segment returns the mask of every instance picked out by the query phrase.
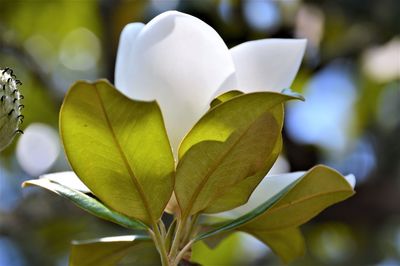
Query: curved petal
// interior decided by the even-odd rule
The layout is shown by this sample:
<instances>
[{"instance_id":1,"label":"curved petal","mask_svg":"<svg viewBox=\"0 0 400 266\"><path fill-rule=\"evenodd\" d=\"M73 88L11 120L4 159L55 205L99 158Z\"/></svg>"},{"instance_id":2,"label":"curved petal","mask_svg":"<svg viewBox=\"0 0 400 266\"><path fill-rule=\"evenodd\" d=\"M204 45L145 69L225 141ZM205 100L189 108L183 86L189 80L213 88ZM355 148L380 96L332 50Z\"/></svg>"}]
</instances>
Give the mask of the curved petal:
<instances>
[{"instance_id":1,"label":"curved petal","mask_svg":"<svg viewBox=\"0 0 400 266\"><path fill-rule=\"evenodd\" d=\"M269 175L264 178L254 191L246 204L229 211L217 214L215 215L219 217L235 218L239 217L245 214L259 206L262 203L273 197L290 184L294 182L303 176L307 172L303 171L288 173L274 175ZM355 176L351 174L344 177L350 186L354 189L355 185Z\"/></svg>"},{"instance_id":2,"label":"curved petal","mask_svg":"<svg viewBox=\"0 0 400 266\"><path fill-rule=\"evenodd\" d=\"M137 36L145 25L146 24L140 23L131 23L126 25L122 31L120 37L117 55L116 59L115 72L115 85L119 90L125 94L128 94L130 87L128 78L130 74L130 69L129 65L131 64L129 60L132 48L134 45Z\"/></svg>"},{"instance_id":3,"label":"curved petal","mask_svg":"<svg viewBox=\"0 0 400 266\"><path fill-rule=\"evenodd\" d=\"M306 39L266 39L246 42L234 47L230 50L234 61L236 72L236 76L238 84L238 89L244 92L263 91L267 90L280 92L282 89L290 87L297 73L305 51L306 43ZM225 92L220 89L220 93Z\"/></svg>"},{"instance_id":4,"label":"curved petal","mask_svg":"<svg viewBox=\"0 0 400 266\"><path fill-rule=\"evenodd\" d=\"M118 65L116 86L129 97L142 100L157 100L161 107L173 148L176 149L181 138L196 121L207 109L210 98L218 88L222 87L227 90L235 88L234 69L234 64L228 49L218 33L204 22L192 16L174 11L170 11L161 14L153 19L141 30L132 46L124 67L128 71L119 73L120 68Z\"/></svg>"}]
</instances>

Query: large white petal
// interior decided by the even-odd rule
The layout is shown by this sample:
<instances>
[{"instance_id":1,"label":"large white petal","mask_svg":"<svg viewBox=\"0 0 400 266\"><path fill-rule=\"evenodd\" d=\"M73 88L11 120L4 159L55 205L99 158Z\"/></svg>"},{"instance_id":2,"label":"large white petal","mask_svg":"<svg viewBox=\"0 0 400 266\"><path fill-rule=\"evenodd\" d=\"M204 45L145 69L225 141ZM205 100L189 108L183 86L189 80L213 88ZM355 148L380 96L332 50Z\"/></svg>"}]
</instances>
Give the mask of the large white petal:
<instances>
[{"instance_id":1,"label":"large white petal","mask_svg":"<svg viewBox=\"0 0 400 266\"><path fill-rule=\"evenodd\" d=\"M234 69L233 60L227 47L217 32L204 22L192 16L174 11L169 11L157 16L146 25L136 37L126 62L123 67L129 70L119 73L121 67L118 66L116 77L116 86L128 96L136 99L147 100L157 100L161 107L172 146L175 149L183 136L206 110L211 96L220 88L228 90L235 88Z\"/></svg>"},{"instance_id":2,"label":"large white petal","mask_svg":"<svg viewBox=\"0 0 400 266\"><path fill-rule=\"evenodd\" d=\"M257 207L271 198L277 194L290 184L294 182L303 176L307 172L301 171L296 172L274 175L269 175L265 177L252 194L247 203L243 205L232 210L221 213L214 215L220 217L233 218L237 218L243 215ZM353 189L356 183L354 175L350 174L350 175L345 176L346 181L347 181Z\"/></svg>"},{"instance_id":3,"label":"large white petal","mask_svg":"<svg viewBox=\"0 0 400 266\"><path fill-rule=\"evenodd\" d=\"M137 36L145 25L142 23L131 23L126 25L121 33L119 43L117 55L116 59L115 72L115 85L119 90L125 94L129 94L130 88L129 80L128 78L130 74L131 70L130 65L134 64L130 61L130 57L131 51L133 47Z\"/></svg>"},{"instance_id":4,"label":"large white petal","mask_svg":"<svg viewBox=\"0 0 400 266\"><path fill-rule=\"evenodd\" d=\"M246 42L234 47L230 50L234 61L236 72L236 76L238 84L238 89L244 92L265 91L275 91L280 92L282 89L290 87L297 73L305 51L306 43L306 39L267 39L263 40L259 40ZM222 87L219 93L224 92Z\"/></svg>"}]
</instances>

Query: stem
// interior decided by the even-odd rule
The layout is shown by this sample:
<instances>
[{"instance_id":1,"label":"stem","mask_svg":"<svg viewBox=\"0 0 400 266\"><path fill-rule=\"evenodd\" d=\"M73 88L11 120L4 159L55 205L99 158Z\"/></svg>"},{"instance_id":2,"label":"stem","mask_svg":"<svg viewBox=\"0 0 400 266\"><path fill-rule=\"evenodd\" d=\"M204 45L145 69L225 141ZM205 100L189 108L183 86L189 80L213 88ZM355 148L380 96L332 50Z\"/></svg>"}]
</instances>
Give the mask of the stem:
<instances>
[{"instance_id":1,"label":"stem","mask_svg":"<svg viewBox=\"0 0 400 266\"><path fill-rule=\"evenodd\" d=\"M169 257L173 260L178 252L178 251L180 243L181 237L182 232L185 227L185 223L186 223L185 219L178 219L177 224L178 222L177 228L172 244L170 251Z\"/></svg>"},{"instance_id":2,"label":"stem","mask_svg":"<svg viewBox=\"0 0 400 266\"><path fill-rule=\"evenodd\" d=\"M167 253L165 248L165 244L160 232L160 231L156 223L154 223L153 225L153 229L154 235L153 233L154 239L154 241L158 250L160 254L162 266L170 266Z\"/></svg>"},{"instance_id":3,"label":"stem","mask_svg":"<svg viewBox=\"0 0 400 266\"><path fill-rule=\"evenodd\" d=\"M175 259L172 265L170 266L175 266L179 264L179 263L182 259L186 252L192 245L194 242L194 240L192 240L188 242L182 249L178 254Z\"/></svg>"},{"instance_id":4,"label":"stem","mask_svg":"<svg viewBox=\"0 0 400 266\"><path fill-rule=\"evenodd\" d=\"M190 222L189 229L187 230L183 239L183 243L185 243L190 240L190 239L192 236L195 226L196 222L197 222L197 219L199 215L200 214L196 214L194 215L193 215Z\"/></svg>"},{"instance_id":5,"label":"stem","mask_svg":"<svg viewBox=\"0 0 400 266\"><path fill-rule=\"evenodd\" d=\"M166 229L164 224L162 220L160 219L158 222L158 224L160 231L162 237L165 238L166 234Z\"/></svg>"}]
</instances>

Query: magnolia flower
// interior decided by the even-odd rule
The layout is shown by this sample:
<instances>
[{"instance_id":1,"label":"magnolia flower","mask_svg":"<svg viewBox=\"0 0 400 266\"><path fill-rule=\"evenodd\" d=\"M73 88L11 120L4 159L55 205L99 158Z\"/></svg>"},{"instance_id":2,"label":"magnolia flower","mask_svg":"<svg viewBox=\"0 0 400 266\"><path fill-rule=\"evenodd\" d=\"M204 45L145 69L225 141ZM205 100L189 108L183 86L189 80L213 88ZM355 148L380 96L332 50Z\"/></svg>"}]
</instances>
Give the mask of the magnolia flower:
<instances>
[{"instance_id":1,"label":"magnolia flower","mask_svg":"<svg viewBox=\"0 0 400 266\"><path fill-rule=\"evenodd\" d=\"M209 107L210 101L216 96L224 92L236 89L247 93L255 91L279 91L290 86L298 70L305 50L306 40L302 39L268 39L246 42L229 49L215 30L199 19L189 15L175 11L168 11L157 16L147 24L139 23L128 24L123 30L121 34L117 56L115 72L115 86L128 97L141 100L157 100L162 110L168 134L175 154L179 143L187 132L206 111Z\"/></svg>"},{"instance_id":2,"label":"magnolia flower","mask_svg":"<svg viewBox=\"0 0 400 266\"><path fill-rule=\"evenodd\" d=\"M227 91L236 89L246 93L257 91L272 91L279 92L283 89L291 86L302 60L306 46L306 39L265 39L246 42L229 49L215 30L204 22L193 16L175 11L168 11L157 16L147 24L139 23L128 24L121 33L117 56L115 72L115 87L130 98L149 101L156 100L160 105L164 118L167 131L175 154L179 144L184 136L201 116L206 112L212 99L218 95ZM254 207L276 194L290 183L301 177L303 173L294 173L284 177L274 176L264 179L247 204L229 213L229 215L237 216ZM349 182L354 188L354 176L347 176ZM170 212L174 207L169 204Z\"/></svg>"},{"instance_id":3,"label":"magnolia flower","mask_svg":"<svg viewBox=\"0 0 400 266\"><path fill-rule=\"evenodd\" d=\"M137 23L128 24L122 31L118 50L115 73L115 82L116 88L129 97L135 99L150 101L155 100L159 103L162 111L172 147L176 151L179 143L184 135L207 110L212 99L216 96L227 91L235 89L245 92L264 91L279 91L290 86L299 68L305 49L306 41L302 39L268 39L246 42L229 49L215 30L201 20L189 15L174 11L168 11L156 17L147 24ZM257 206L278 193L288 185L303 176L304 172L297 172L288 174L269 176L263 180L254 192L246 204L223 214L230 217L236 217ZM87 193L89 190L72 171L44 176L43 177ZM345 178L354 189L355 183L354 175L350 175Z\"/></svg>"}]
</instances>

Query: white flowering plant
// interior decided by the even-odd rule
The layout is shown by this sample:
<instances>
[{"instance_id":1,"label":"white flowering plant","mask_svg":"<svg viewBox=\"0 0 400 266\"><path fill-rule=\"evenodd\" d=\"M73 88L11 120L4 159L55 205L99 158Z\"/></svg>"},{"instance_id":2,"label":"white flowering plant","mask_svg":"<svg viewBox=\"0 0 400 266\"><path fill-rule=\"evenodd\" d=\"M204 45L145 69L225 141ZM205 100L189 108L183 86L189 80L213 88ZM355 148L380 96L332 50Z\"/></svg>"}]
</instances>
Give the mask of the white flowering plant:
<instances>
[{"instance_id":1,"label":"white flowering plant","mask_svg":"<svg viewBox=\"0 0 400 266\"><path fill-rule=\"evenodd\" d=\"M246 232L266 244L287 264L304 253L304 243L299 227L329 206L346 199L354 194L354 175L344 176L332 169L320 164L307 171L276 175L267 175L282 150L282 130L284 119L284 103L293 100L303 100L302 96L293 92L289 88L300 65L306 44L306 40L272 39L246 42L229 50L214 29L195 17L170 10L158 16L147 24L133 23L126 26L121 35L115 71L115 86L104 80L92 82L79 81L72 85L65 97L60 113L60 132L66 154L73 171L43 175L40 179L25 181L24 186L34 185L47 189L67 198L89 213L133 230L131 235L73 242L69 265L118 265L129 255L137 265L157 264L175 266L184 261L191 261L191 248L194 243L234 232ZM162 216L168 212L173 218L171 223L166 224ZM156 261L150 260L152 251L159 254Z\"/></svg>"}]
</instances>

